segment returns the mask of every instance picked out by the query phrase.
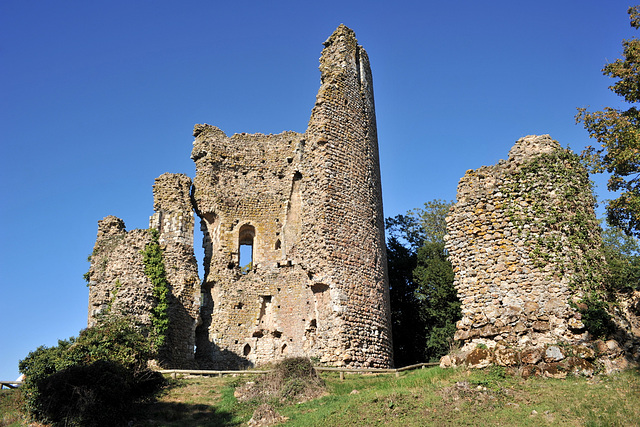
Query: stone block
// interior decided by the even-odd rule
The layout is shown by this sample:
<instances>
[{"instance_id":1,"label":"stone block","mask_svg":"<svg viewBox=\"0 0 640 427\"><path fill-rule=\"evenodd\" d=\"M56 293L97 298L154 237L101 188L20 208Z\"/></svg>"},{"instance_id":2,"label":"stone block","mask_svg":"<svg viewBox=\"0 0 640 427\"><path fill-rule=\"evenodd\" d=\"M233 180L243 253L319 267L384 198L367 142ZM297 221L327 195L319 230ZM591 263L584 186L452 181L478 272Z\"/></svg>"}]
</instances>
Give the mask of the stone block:
<instances>
[{"instance_id":1,"label":"stone block","mask_svg":"<svg viewBox=\"0 0 640 427\"><path fill-rule=\"evenodd\" d=\"M488 349L478 347L473 350L466 356L465 360L465 364L470 368L484 368L489 366L492 364L493 360L492 352Z\"/></svg>"},{"instance_id":2,"label":"stone block","mask_svg":"<svg viewBox=\"0 0 640 427\"><path fill-rule=\"evenodd\" d=\"M558 346L551 345L553 346L548 346L545 351L544 360L547 362L556 362L561 360L565 358L565 352Z\"/></svg>"},{"instance_id":3,"label":"stone block","mask_svg":"<svg viewBox=\"0 0 640 427\"><path fill-rule=\"evenodd\" d=\"M494 359L496 364L505 367L518 365L520 362L520 355L518 351L512 348L497 345L494 351Z\"/></svg>"},{"instance_id":4,"label":"stone block","mask_svg":"<svg viewBox=\"0 0 640 427\"><path fill-rule=\"evenodd\" d=\"M521 362L527 364L534 365L541 361L543 357L544 353L543 349L539 348L531 348L524 350L521 354Z\"/></svg>"}]
</instances>

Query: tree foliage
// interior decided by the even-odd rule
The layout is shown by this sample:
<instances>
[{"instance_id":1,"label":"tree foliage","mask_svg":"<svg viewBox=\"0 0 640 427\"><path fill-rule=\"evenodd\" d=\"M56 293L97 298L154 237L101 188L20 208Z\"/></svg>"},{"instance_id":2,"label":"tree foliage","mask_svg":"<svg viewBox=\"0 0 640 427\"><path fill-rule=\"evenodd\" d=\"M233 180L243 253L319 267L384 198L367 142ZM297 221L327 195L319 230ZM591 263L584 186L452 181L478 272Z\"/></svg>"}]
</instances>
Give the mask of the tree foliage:
<instances>
[{"instance_id":1,"label":"tree foliage","mask_svg":"<svg viewBox=\"0 0 640 427\"><path fill-rule=\"evenodd\" d=\"M434 361L438 359L449 351L455 331L455 324L461 317L461 304L453 285L454 277L453 268L447 257L443 243L437 242L426 242L418 251L417 266L413 272L413 276L416 287L415 292L420 308L420 315L425 326L426 340L424 347L424 354L427 360Z\"/></svg>"},{"instance_id":2,"label":"tree foliage","mask_svg":"<svg viewBox=\"0 0 640 427\"><path fill-rule=\"evenodd\" d=\"M640 288L640 245L637 238L624 234L621 230L614 227L608 227L603 229L602 237L603 237L604 254L606 259L608 271L607 284L607 288L609 292L625 291Z\"/></svg>"},{"instance_id":3,"label":"tree foliage","mask_svg":"<svg viewBox=\"0 0 640 427\"><path fill-rule=\"evenodd\" d=\"M426 338L426 329L422 318L418 316L420 304L415 292L415 285L412 274L417 264L417 254L401 244L398 238L391 236L387 242L387 254L389 277L391 315L394 352L394 361L396 366L405 366L423 361L422 351Z\"/></svg>"},{"instance_id":4,"label":"tree foliage","mask_svg":"<svg viewBox=\"0 0 640 427\"><path fill-rule=\"evenodd\" d=\"M419 208L386 220L388 234L387 247L391 303L391 311L395 360L397 367L428 360L434 360L445 354L449 349L455 329L455 323L460 317L460 305L453 284L453 272L444 248L444 236L447 232L445 219L453 202L434 200L425 203L424 208Z\"/></svg>"},{"instance_id":5,"label":"tree foliage","mask_svg":"<svg viewBox=\"0 0 640 427\"><path fill-rule=\"evenodd\" d=\"M608 107L600 111L590 112L580 107L575 121L583 123L590 136L598 141L600 148L589 146L582 154L593 173L607 172L611 174L607 185L610 191L620 192L617 198L610 200L607 206L607 217L609 223L622 229L626 234L640 236L640 113L636 107L640 99L640 39L623 40L623 57L603 67L603 74L618 80L609 88L631 105L626 111ZM633 6L628 9L632 28L640 29L640 6Z\"/></svg>"},{"instance_id":6,"label":"tree foliage","mask_svg":"<svg viewBox=\"0 0 640 427\"><path fill-rule=\"evenodd\" d=\"M407 247L412 251L416 251L426 242L444 243L444 237L446 233L446 224L445 219L453 202L437 199L423 203L425 208L419 208L408 211L406 215L399 214L395 217L386 219L386 227L389 234L390 238L394 238L400 243Z\"/></svg>"}]
</instances>

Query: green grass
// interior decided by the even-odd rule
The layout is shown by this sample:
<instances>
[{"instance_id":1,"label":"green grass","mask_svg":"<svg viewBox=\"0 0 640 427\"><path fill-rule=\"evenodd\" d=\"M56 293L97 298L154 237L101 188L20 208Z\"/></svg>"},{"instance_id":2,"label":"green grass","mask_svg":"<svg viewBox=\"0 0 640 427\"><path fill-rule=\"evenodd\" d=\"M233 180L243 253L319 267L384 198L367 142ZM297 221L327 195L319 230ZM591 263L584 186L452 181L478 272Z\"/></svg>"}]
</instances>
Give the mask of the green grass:
<instances>
[{"instance_id":1,"label":"green grass","mask_svg":"<svg viewBox=\"0 0 640 427\"><path fill-rule=\"evenodd\" d=\"M640 374L636 371L629 371L607 377L601 376L592 378L570 377L563 380L539 378L524 379L507 375L499 368L473 371L432 368L402 373L397 379L394 375L348 375L343 382L336 373L322 374L327 386L327 394L317 399L302 403L274 404L278 413L288 417L285 426L448 426L507 425L536 426L640 426ZM236 386L253 379L248 377L198 378L174 380L154 402L140 406L135 426L245 426L258 404L238 403L233 394ZM0 411L4 411L5 396L0 394Z\"/></svg>"},{"instance_id":2,"label":"green grass","mask_svg":"<svg viewBox=\"0 0 640 427\"><path fill-rule=\"evenodd\" d=\"M623 426L640 425L640 379L637 372L628 372L609 377L599 377L595 379L575 378L556 380L539 378L526 380L504 376L491 370L484 371L444 370L435 368L408 373L398 378L390 377L350 378L342 383L334 379L328 381L332 392L329 396L297 406L284 408L279 411L290 418L287 426L374 425L387 426L462 425L590 425ZM349 394L352 390L358 390L358 394Z\"/></svg>"},{"instance_id":3,"label":"green grass","mask_svg":"<svg viewBox=\"0 0 640 427\"><path fill-rule=\"evenodd\" d=\"M20 410L22 403L21 394L16 390L0 390L0 427L5 427L12 426L10 427L26 425L24 422L24 418Z\"/></svg>"}]
</instances>

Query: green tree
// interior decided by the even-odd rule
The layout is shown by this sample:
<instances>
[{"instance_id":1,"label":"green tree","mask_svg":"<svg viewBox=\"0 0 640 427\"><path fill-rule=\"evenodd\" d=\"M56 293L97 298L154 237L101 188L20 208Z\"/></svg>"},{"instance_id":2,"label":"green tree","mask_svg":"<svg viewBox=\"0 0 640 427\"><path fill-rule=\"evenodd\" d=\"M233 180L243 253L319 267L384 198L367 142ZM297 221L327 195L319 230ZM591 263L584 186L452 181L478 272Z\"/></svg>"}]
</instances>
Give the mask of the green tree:
<instances>
[{"instance_id":1,"label":"green tree","mask_svg":"<svg viewBox=\"0 0 640 427\"><path fill-rule=\"evenodd\" d=\"M392 329L394 346L394 354L396 365L401 366L423 361L436 359L447 352L455 329L455 323L460 317L459 303L453 284L453 272L444 247L444 236L447 232L445 219L453 202L434 200L424 204L424 208L419 208L386 220L388 235L387 246L391 304Z\"/></svg>"},{"instance_id":2,"label":"green tree","mask_svg":"<svg viewBox=\"0 0 640 427\"><path fill-rule=\"evenodd\" d=\"M604 253L606 259L608 272L607 283L608 290L612 292L636 289L640 288L640 245L637 238L624 234L620 229L613 227L605 227L602 234Z\"/></svg>"},{"instance_id":3,"label":"green tree","mask_svg":"<svg viewBox=\"0 0 640 427\"><path fill-rule=\"evenodd\" d=\"M626 234L640 236L640 113L636 107L640 99L640 39L623 40L623 58L608 64L603 68L603 74L618 80L609 88L631 105L626 111L608 107L601 111L590 112L579 107L575 122L582 123L591 137L596 139L601 146L598 148L590 146L583 152L583 157L593 173L607 172L611 174L608 183L608 190L620 193L617 198L609 201L607 207L607 218L609 223L622 229ZM632 6L628 10L632 28L640 29L640 6Z\"/></svg>"},{"instance_id":4,"label":"green tree","mask_svg":"<svg viewBox=\"0 0 640 427\"><path fill-rule=\"evenodd\" d=\"M425 328L426 342L424 346L424 355L427 360L432 361L438 360L449 351L455 331L455 324L461 317L461 304L457 296L457 292L453 286L454 276L452 266L448 259L443 243L437 242L426 242L418 251L417 266L413 272L414 282L416 286L415 293L419 302L419 313Z\"/></svg>"},{"instance_id":5,"label":"green tree","mask_svg":"<svg viewBox=\"0 0 640 427\"><path fill-rule=\"evenodd\" d=\"M426 338L425 334L426 330L423 320L417 313L419 313L420 303L415 292L415 285L412 274L417 264L417 253L399 242L399 238L391 236L387 242L387 254L389 278L392 332L394 351L394 361L396 366L406 366L423 361L422 351Z\"/></svg>"},{"instance_id":6,"label":"green tree","mask_svg":"<svg viewBox=\"0 0 640 427\"><path fill-rule=\"evenodd\" d=\"M424 203L424 208L419 208L408 211L406 215L398 215L392 218L387 218L386 225L390 238L395 238L400 243L407 247L412 251L416 251L426 242L444 243L444 237L446 233L446 224L445 219L453 203L452 202L439 199L435 199Z\"/></svg>"}]
</instances>

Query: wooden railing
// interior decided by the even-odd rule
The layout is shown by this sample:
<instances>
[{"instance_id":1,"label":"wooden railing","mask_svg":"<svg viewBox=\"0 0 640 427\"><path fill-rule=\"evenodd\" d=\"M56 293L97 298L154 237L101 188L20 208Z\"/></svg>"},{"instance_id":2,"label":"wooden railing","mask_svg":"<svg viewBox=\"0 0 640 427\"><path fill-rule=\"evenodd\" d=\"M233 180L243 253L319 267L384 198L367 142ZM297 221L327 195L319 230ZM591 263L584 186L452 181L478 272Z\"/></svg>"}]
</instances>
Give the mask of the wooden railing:
<instances>
[{"instance_id":1,"label":"wooden railing","mask_svg":"<svg viewBox=\"0 0 640 427\"><path fill-rule=\"evenodd\" d=\"M0 381L0 389L2 389L5 387L7 387L9 389L14 389L20 386L24 382L20 381Z\"/></svg>"},{"instance_id":2,"label":"wooden railing","mask_svg":"<svg viewBox=\"0 0 640 427\"><path fill-rule=\"evenodd\" d=\"M159 373L172 376L172 378L177 378L179 374L186 375L213 376L234 375L242 375L265 374L273 371L271 370L196 370L174 369L167 369L163 370L158 370Z\"/></svg>"},{"instance_id":3,"label":"wooden railing","mask_svg":"<svg viewBox=\"0 0 640 427\"><path fill-rule=\"evenodd\" d=\"M395 369L369 368L351 368L329 367L314 367L317 372L340 372L340 380L344 380L344 373L359 374L388 373L393 373L398 377L400 372L404 371L433 366L438 366L440 363L421 363L407 366ZM195 370L173 369L168 369L157 371L163 374L172 376L172 378L176 378L180 375L213 376L234 375L244 375L265 374L273 371L271 370Z\"/></svg>"},{"instance_id":4,"label":"wooden railing","mask_svg":"<svg viewBox=\"0 0 640 427\"><path fill-rule=\"evenodd\" d=\"M344 373L359 374L386 373L395 373L396 377L403 371L439 365L439 363L421 363L394 369L366 368L350 368L328 367L314 367L317 372L339 372L341 380L344 380ZM173 369L168 369L164 370L159 370L160 374L171 375L173 379L181 375L217 376L232 375L260 375L272 372L272 370L195 370ZM23 381L0 381L0 389L6 387L13 390L23 384Z\"/></svg>"}]
</instances>

